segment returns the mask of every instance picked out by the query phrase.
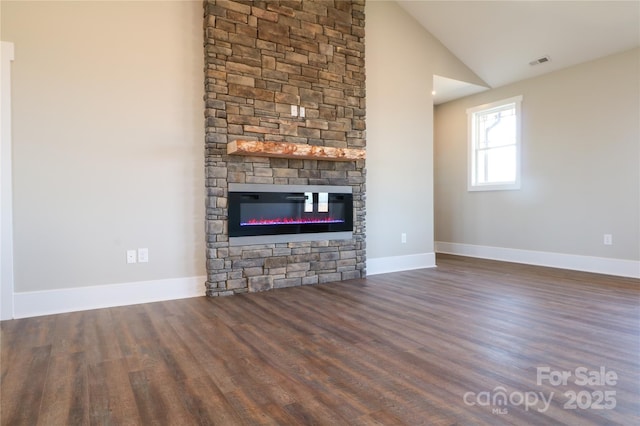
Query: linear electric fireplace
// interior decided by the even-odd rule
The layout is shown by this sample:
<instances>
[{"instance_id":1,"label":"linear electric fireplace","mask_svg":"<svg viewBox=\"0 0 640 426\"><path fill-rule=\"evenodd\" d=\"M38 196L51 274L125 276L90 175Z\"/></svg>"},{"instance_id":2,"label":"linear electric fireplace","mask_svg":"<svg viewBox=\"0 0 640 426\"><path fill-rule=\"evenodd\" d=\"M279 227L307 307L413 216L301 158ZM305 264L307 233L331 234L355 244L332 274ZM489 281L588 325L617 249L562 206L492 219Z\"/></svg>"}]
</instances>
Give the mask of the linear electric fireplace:
<instances>
[{"instance_id":1,"label":"linear electric fireplace","mask_svg":"<svg viewBox=\"0 0 640 426\"><path fill-rule=\"evenodd\" d=\"M353 201L351 186L294 185L229 184L228 211L228 228L230 244L235 245L335 239L352 239L353 223Z\"/></svg>"}]
</instances>

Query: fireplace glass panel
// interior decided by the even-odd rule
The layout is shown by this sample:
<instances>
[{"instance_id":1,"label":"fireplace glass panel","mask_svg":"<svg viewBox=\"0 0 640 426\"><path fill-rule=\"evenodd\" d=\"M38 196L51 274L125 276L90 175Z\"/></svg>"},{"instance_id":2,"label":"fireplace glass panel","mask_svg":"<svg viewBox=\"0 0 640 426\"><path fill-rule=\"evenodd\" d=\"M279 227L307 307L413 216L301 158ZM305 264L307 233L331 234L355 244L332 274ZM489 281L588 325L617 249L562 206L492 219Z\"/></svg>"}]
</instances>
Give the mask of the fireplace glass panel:
<instances>
[{"instance_id":1,"label":"fireplace glass panel","mask_svg":"<svg viewBox=\"0 0 640 426\"><path fill-rule=\"evenodd\" d=\"M353 231L353 203L352 194L342 193L312 192L229 192L229 237L330 232Z\"/></svg>"}]
</instances>

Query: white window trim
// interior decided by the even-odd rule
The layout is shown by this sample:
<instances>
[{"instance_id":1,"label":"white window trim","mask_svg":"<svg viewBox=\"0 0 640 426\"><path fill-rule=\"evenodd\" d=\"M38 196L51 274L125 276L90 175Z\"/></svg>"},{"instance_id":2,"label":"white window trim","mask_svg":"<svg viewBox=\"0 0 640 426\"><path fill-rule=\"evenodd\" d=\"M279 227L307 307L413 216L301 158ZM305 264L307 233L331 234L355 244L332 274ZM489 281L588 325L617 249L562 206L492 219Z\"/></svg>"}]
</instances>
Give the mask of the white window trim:
<instances>
[{"instance_id":1,"label":"white window trim","mask_svg":"<svg viewBox=\"0 0 640 426\"><path fill-rule=\"evenodd\" d=\"M467 109L468 150L468 160L467 175L468 191L485 191L508 190L517 190L521 188L521 104L523 96L517 96L485 104ZM473 138L474 114L479 111L484 111L500 107L510 103L515 103L516 117L516 174L514 182L490 184L478 184L474 183L475 171Z\"/></svg>"}]
</instances>

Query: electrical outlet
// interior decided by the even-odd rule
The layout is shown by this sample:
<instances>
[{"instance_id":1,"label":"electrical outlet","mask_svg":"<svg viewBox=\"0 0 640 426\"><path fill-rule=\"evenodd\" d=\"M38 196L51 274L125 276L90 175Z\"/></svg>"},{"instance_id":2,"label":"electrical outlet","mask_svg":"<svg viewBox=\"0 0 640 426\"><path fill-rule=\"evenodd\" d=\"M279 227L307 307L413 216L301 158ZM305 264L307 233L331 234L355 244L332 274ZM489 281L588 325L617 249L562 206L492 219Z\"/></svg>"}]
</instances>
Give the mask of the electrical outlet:
<instances>
[{"instance_id":1,"label":"electrical outlet","mask_svg":"<svg viewBox=\"0 0 640 426\"><path fill-rule=\"evenodd\" d=\"M137 252L138 256L138 262L141 263L146 263L149 261L149 257L148 248L138 248Z\"/></svg>"},{"instance_id":2,"label":"electrical outlet","mask_svg":"<svg viewBox=\"0 0 640 426\"><path fill-rule=\"evenodd\" d=\"M304 118L306 114L306 112L305 107L301 107L303 106L299 107L299 116L302 118Z\"/></svg>"},{"instance_id":3,"label":"electrical outlet","mask_svg":"<svg viewBox=\"0 0 640 426\"><path fill-rule=\"evenodd\" d=\"M298 115L298 109L297 105L291 105L291 116L297 117Z\"/></svg>"},{"instance_id":4,"label":"electrical outlet","mask_svg":"<svg viewBox=\"0 0 640 426\"><path fill-rule=\"evenodd\" d=\"M128 264L132 264L137 263L137 255L136 250L127 250L126 255L127 255L126 259Z\"/></svg>"},{"instance_id":5,"label":"electrical outlet","mask_svg":"<svg viewBox=\"0 0 640 426\"><path fill-rule=\"evenodd\" d=\"M406 243L407 241L407 237L406 233L401 233L401 243Z\"/></svg>"},{"instance_id":6,"label":"electrical outlet","mask_svg":"<svg viewBox=\"0 0 640 426\"><path fill-rule=\"evenodd\" d=\"M612 234L604 234L604 236L603 241L604 245L613 245L613 243Z\"/></svg>"}]
</instances>

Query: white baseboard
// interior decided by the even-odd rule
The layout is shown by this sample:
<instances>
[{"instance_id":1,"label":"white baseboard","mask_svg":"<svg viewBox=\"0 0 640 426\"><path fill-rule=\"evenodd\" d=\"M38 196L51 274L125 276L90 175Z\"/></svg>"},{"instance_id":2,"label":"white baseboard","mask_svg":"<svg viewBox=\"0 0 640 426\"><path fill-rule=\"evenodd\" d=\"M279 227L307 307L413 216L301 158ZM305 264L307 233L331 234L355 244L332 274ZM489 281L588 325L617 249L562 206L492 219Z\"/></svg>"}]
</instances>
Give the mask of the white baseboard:
<instances>
[{"instance_id":1,"label":"white baseboard","mask_svg":"<svg viewBox=\"0 0 640 426\"><path fill-rule=\"evenodd\" d=\"M396 256L380 258L367 259L367 275L373 275L410 270L435 267L435 253L421 253L412 255Z\"/></svg>"},{"instance_id":2,"label":"white baseboard","mask_svg":"<svg viewBox=\"0 0 640 426\"><path fill-rule=\"evenodd\" d=\"M581 271L633 278L640 278L640 261L556 253L475 245L445 242L435 242L436 253L443 253L511 262Z\"/></svg>"},{"instance_id":3,"label":"white baseboard","mask_svg":"<svg viewBox=\"0 0 640 426\"><path fill-rule=\"evenodd\" d=\"M191 277L127 283L40 291L14 293L14 318L23 318L54 314L129 305L201 296L205 295L205 276Z\"/></svg>"}]
</instances>

